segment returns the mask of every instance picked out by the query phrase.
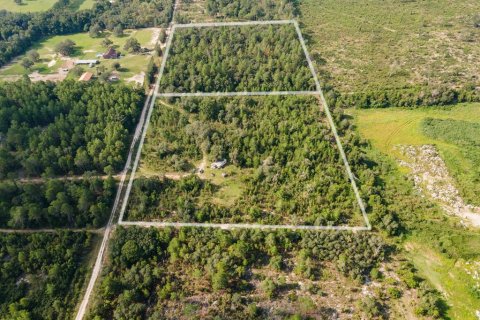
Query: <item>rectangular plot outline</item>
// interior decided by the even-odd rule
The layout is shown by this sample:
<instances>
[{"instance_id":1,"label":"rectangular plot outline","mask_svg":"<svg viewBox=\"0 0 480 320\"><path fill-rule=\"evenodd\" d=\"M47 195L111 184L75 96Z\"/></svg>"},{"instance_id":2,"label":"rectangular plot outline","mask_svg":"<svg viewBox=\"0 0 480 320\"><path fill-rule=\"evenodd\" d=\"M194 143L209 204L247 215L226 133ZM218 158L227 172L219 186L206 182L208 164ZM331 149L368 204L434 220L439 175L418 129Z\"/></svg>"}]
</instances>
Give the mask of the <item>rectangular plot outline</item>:
<instances>
[{"instance_id":1,"label":"rectangular plot outline","mask_svg":"<svg viewBox=\"0 0 480 320\"><path fill-rule=\"evenodd\" d=\"M267 21L226 22L179 24L173 24L168 38L166 47L155 86L155 91L149 107L148 113L144 123L139 146L135 158L128 185L123 200L118 222L119 225L134 225L146 227L196 227L230 229L244 228L257 229L280 229L303 230L327 230L350 231L370 231L372 228L367 215L366 210L342 145L334 122L327 103L311 58L309 54L297 20L269 20ZM366 226L322 226L300 225L266 225L262 224L208 223L174 222L123 221L123 220L134 178L139 162L146 134L154 106L157 98L168 97L205 97L260 96L279 96L282 95L313 95L318 97L320 102L319 107L323 106L331 129L334 135L337 147L343 161L364 221ZM158 92L159 86L166 64L172 43L173 37L177 28L190 28L236 26L269 25L280 25L282 24L293 24L300 42L314 80L316 88L316 91L276 91L254 92L202 92L190 93Z\"/></svg>"}]
</instances>

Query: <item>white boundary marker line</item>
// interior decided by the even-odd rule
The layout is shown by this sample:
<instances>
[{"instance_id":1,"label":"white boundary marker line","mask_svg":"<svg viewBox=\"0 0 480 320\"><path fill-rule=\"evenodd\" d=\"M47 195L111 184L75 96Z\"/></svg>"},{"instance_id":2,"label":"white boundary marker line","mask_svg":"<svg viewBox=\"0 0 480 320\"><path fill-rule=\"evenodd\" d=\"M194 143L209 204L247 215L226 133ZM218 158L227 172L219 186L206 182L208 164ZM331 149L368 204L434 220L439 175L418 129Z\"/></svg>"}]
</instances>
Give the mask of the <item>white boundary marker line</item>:
<instances>
[{"instance_id":1,"label":"white boundary marker line","mask_svg":"<svg viewBox=\"0 0 480 320\"><path fill-rule=\"evenodd\" d=\"M255 92L208 92L186 93L158 93L158 90L154 93L143 129L141 140L139 145L127 188L122 205L118 225L150 227L199 227L228 229L243 228L268 229L319 230L339 230L362 231L371 231L371 226L366 211L351 170L323 92L299 26L297 20L270 20L266 21L232 22L210 23L173 24L172 29L167 42L166 48L155 87L158 89L164 70L176 28L205 27L233 26L293 24L295 28L300 42L316 85L316 91L277 91ZM124 215L133 183L134 178L138 165L146 134L156 99L160 97L209 97L242 96L263 96L286 95L297 95L318 95L324 107L325 112L336 141L336 143L343 161L363 217L366 226L318 226L296 225L273 225L251 224L227 224L205 223L168 222L123 221Z\"/></svg>"},{"instance_id":2,"label":"white boundary marker line","mask_svg":"<svg viewBox=\"0 0 480 320\"><path fill-rule=\"evenodd\" d=\"M309 54L303 37L298 23L297 21L293 21L296 30L307 60L315 82L317 90L320 94L321 100L324 106L324 109L336 141L337 146L339 150L348 174L353 189L362 214L365 221L367 230L371 230L371 225L368 218L363 201L358 190L353 174L350 167L346 156L339 136L334 122L332 117L327 103L325 98L312 61Z\"/></svg>"},{"instance_id":3,"label":"white boundary marker line","mask_svg":"<svg viewBox=\"0 0 480 320\"><path fill-rule=\"evenodd\" d=\"M243 96L271 96L294 95L317 95L321 94L317 91L270 91L266 92L208 92L186 93L161 93L156 97L222 97Z\"/></svg>"},{"instance_id":4,"label":"white boundary marker line","mask_svg":"<svg viewBox=\"0 0 480 320\"><path fill-rule=\"evenodd\" d=\"M237 26L241 26L264 25L274 25L289 24L293 24L295 20L269 20L265 21L257 21L223 22L200 23L180 24L174 25L178 28L191 28L206 27L210 27Z\"/></svg>"},{"instance_id":5,"label":"white boundary marker line","mask_svg":"<svg viewBox=\"0 0 480 320\"><path fill-rule=\"evenodd\" d=\"M279 229L302 230L340 230L344 231L348 230L353 231L364 231L371 230L367 227L359 226L354 227L350 226L322 226L300 225L270 225L258 224L236 223L228 223L224 224L218 223L206 223L172 222L164 222L124 221L120 224L127 226L154 227L160 228L169 227L191 227L214 228L227 229L225 230L236 229Z\"/></svg>"}]
</instances>

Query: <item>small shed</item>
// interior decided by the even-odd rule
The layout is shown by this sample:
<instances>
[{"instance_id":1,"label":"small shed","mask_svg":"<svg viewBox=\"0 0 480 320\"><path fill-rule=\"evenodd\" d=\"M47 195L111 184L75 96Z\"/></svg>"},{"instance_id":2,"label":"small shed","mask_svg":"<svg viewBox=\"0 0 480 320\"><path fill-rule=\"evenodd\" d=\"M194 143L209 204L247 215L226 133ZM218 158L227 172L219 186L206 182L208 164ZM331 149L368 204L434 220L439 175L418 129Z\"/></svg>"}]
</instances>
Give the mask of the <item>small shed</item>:
<instances>
[{"instance_id":1,"label":"small shed","mask_svg":"<svg viewBox=\"0 0 480 320\"><path fill-rule=\"evenodd\" d=\"M87 82L91 80L93 76L93 73L89 72L85 72L80 76L79 81L83 81Z\"/></svg>"},{"instance_id":2,"label":"small shed","mask_svg":"<svg viewBox=\"0 0 480 320\"><path fill-rule=\"evenodd\" d=\"M217 161L212 163L211 166L212 169L219 169L223 168L227 164L227 160L225 159L221 160L223 161Z\"/></svg>"},{"instance_id":3,"label":"small shed","mask_svg":"<svg viewBox=\"0 0 480 320\"><path fill-rule=\"evenodd\" d=\"M75 61L75 64L78 65L93 65L98 64L99 61L97 60L79 60Z\"/></svg>"}]
</instances>

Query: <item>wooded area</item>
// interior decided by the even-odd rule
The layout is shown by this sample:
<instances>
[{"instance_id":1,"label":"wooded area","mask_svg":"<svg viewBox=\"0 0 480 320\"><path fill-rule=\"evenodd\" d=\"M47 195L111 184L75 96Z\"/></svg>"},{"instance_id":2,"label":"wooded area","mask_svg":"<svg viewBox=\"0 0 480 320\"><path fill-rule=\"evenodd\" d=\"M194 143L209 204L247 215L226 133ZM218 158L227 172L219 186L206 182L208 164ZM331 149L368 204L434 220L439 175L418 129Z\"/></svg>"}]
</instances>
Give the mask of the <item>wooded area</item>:
<instances>
[{"instance_id":1,"label":"wooded area","mask_svg":"<svg viewBox=\"0 0 480 320\"><path fill-rule=\"evenodd\" d=\"M199 315L194 311L203 307L204 300L211 301L205 307L211 311L203 316L207 319L218 317L225 319L263 319L272 317L268 309L260 306L272 303L277 299L290 293L293 300L295 289L275 278L271 279L267 276L257 279L253 272L261 268L266 268L275 272L293 272L301 279L319 280L325 267L330 265L342 275L362 283L374 267L384 260L385 245L381 238L364 233L300 232L281 231L273 232L249 230L225 231L221 230L184 228L178 231L171 229L146 229L132 228L117 228L111 247L110 261L99 289L99 294L89 319L173 319L183 315ZM282 319L291 315L281 307L275 311ZM311 314L324 315L326 311L322 308L314 308ZM259 285L265 293L260 296L253 294ZM307 316L298 308L296 315ZM196 300L201 295L201 302ZM264 280L261 285L258 280Z\"/></svg>"},{"instance_id":2,"label":"wooded area","mask_svg":"<svg viewBox=\"0 0 480 320\"><path fill-rule=\"evenodd\" d=\"M45 319L69 319L73 318L75 306L79 300L80 292L86 275L87 267L82 264L92 245L93 238L92 234L77 232L60 232L56 233L35 233L27 235L17 234L0 234L0 319L30 320Z\"/></svg>"},{"instance_id":3,"label":"wooded area","mask_svg":"<svg viewBox=\"0 0 480 320\"><path fill-rule=\"evenodd\" d=\"M111 177L103 181L98 178L87 178L77 181L48 180L44 183L17 183L9 181L0 182L0 228L8 227L18 229L47 227L48 228L67 227L76 228L89 227L98 228L103 226L108 218L116 189L116 182Z\"/></svg>"},{"instance_id":4,"label":"wooded area","mask_svg":"<svg viewBox=\"0 0 480 320\"><path fill-rule=\"evenodd\" d=\"M207 0L207 10L208 14L214 17L224 17L251 20L269 20L290 19L299 14L298 5L298 0L280 0L276 1L266 0L251 1L247 0Z\"/></svg>"},{"instance_id":5,"label":"wooded area","mask_svg":"<svg viewBox=\"0 0 480 320\"><path fill-rule=\"evenodd\" d=\"M129 210L129 219L170 218L174 220L208 222L256 222L275 224L289 223L315 225L338 225L358 222L360 212L344 165L335 144L335 140L316 99L311 97L269 97L265 98L181 99L176 109L160 106L156 108L144 148L142 161L147 169L161 174L168 170L189 172L203 153L207 154L210 161L222 159L242 169L255 168L255 173L242 179L246 189L233 207L224 207L214 204L210 198L216 193L216 187L197 178L185 178L179 181L160 181L154 177L149 181L136 179L132 191ZM346 150L353 166L364 165L358 142L352 141ZM178 198L173 198L167 194L175 194Z\"/></svg>"},{"instance_id":6,"label":"wooded area","mask_svg":"<svg viewBox=\"0 0 480 320\"><path fill-rule=\"evenodd\" d=\"M81 174L88 171L112 173L122 168L129 145L130 136L143 103L143 92L121 85L116 85L67 81L57 84L40 82L34 83L24 80L13 83L4 83L0 85L0 178L14 177L18 174L29 176L38 176L42 174L49 176L69 174Z\"/></svg>"},{"instance_id":7,"label":"wooded area","mask_svg":"<svg viewBox=\"0 0 480 320\"><path fill-rule=\"evenodd\" d=\"M313 90L315 87L313 78L293 24L284 25L238 26L176 29L163 76L161 80L161 92L215 92L252 91L292 91Z\"/></svg>"}]
</instances>

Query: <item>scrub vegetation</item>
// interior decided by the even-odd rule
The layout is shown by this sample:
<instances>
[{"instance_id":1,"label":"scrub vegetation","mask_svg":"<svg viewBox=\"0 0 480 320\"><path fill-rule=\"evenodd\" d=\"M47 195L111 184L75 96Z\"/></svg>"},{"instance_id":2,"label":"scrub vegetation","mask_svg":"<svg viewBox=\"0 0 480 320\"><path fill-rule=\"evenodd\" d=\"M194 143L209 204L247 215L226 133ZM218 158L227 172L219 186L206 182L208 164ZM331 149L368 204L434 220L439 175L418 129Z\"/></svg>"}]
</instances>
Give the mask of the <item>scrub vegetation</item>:
<instances>
[{"instance_id":1,"label":"scrub vegetation","mask_svg":"<svg viewBox=\"0 0 480 320\"><path fill-rule=\"evenodd\" d=\"M156 172L161 178L135 179L129 210L129 219L166 219L176 221L223 222L256 222L276 224L342 225L346 224L363 225L359 209L344 165L336 148L335 140L316 98L306 97L271 97L266 98L181 99L171 108L159 104L152 118L143 152L142 167L146 172ZM221 159L238 168L237 181L243 185L241 193L232 207L226 207L212 203L211 198L228 191L208 181L213 177L225 173L223 169L189 175L203 157L210 163ZM348 151L351 163L360 166L365 166L357 144L353 141ZM176 181L168 177L170 172L176 172L181 179Z\"/></svg>"}]
</instances>

